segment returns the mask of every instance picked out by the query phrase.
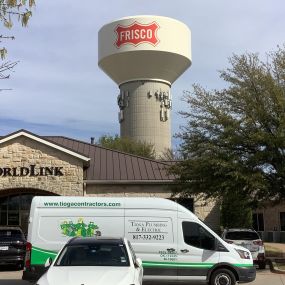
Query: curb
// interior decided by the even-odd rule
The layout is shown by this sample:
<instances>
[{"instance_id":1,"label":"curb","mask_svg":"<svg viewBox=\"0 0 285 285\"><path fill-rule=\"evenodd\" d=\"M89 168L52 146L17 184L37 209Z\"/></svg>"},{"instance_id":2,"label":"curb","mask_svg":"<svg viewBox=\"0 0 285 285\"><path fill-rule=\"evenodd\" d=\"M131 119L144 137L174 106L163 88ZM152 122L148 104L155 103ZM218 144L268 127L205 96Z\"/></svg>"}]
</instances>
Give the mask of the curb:
<instances>
[{"instance_id":1,"label":"curb","mask_svg":"<svg viewBox=\"0 0 285 285\"><path fill-rule=\"evenodd\" d=\"M285 274L285 270L282 270L278 268L276 261L276 259L267 259L268 262L270 267L271 272L281 274Z\"/></svg>"}]
</instances>

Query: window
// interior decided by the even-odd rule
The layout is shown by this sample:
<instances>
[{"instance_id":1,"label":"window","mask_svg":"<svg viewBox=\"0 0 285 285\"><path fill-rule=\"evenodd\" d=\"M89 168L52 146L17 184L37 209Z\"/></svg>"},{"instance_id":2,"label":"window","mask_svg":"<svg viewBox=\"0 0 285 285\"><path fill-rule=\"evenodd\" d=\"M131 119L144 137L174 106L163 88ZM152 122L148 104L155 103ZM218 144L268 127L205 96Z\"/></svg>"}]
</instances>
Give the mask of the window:
<instances>
[{"instance_id":1,"label":"window","mask_svg":"<svg viewBox=\"0 0 285 285\"><path fill-rule=\"evenodd\" d=\"M280 229L281 231L285 231L285 212L280 212Z\"/></svg>"},{"instance_id":2,"label":"window","mask_svg":"<svg viewBox=\"0 0 285 285\"><path fill-rule=\"evenodd\" d=\"M36 195L32 194L26 193L20 193L22 194L14 195L14 194L3 197L0 197L0 225L10 225L21 226L22 230L26 233L28 228L28 219L32 198Z\"/></svg>"},{"instance_id":3,"label":"window","mask_svg":"<svg viewBox=\"0 0 285 285\"><path fill-rule=\"evenodd\" d=\"M129 261L127 252L125 247L123 244L107 243L92 243L88 244L84 244L74 245L67 245L63 250L58 258L56 262L56 266L118 266L129 266Z\"/></svg>"},{"instance_id":4,"label":"window","mask_svg":"<svg viewBox=\"0 0 285 285\"><path fill-rule=\"evenodd\" d=\"M185 243L191 246L192 246L203 249L210 250L215 250L216 246L215 245L215 237L211 235L208 231L199 224L192 222L182 222L183 234Z\"/></svg>"},{"instance_id":5,"label":"window","mask_svg":"<svg viewBox=\"0 0 285 285\"><path fill-rule=\"evenodd\" d=\"M23 233L19 230L13 229L12 230L8 229L6 230L0 230L0 237L14 237L18 238L21 237L21 238L23 237Z\"/></svg>"},{"instance_id":6,"label":"window","mask_svg":"<svg viewBox=\"0 0 285 285\"><path fill-rule=\"evenodd\" d=\"M230 231L226 233L225 238L229 240L255 240L260 239L259 235L255 232L251 231Z\"/></svg>"},{"instance_id":7,"label":"window","mask_svg":"<svg viewBox=\"0 0 285 285\"><path fill-rule=\"evenodd\" d=\"M264 231L264 222L263 213L254 213L252 217L253 217L253 226L254 230L259 231Z\"/></svg>"}]
</instances>

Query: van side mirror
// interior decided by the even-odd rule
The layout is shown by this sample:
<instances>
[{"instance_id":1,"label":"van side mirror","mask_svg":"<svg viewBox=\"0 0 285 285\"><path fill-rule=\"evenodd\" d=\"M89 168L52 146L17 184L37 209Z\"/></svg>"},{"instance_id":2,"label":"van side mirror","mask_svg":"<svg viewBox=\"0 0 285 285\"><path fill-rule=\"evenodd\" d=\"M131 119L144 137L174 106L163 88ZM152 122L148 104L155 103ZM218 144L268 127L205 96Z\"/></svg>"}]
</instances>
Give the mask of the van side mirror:
<instances>
[{"instance_id":1,"label":"van side mirror","mask_svg":"<svg viewBox=\"0 0 285 285\"><path fill-rule=\"evenodd\" d=\"M51 257L49 257L46 261L44 265L45 268L49 268L51 265L53 261Z\"/></svg>"},{"instance_id":2,"label":"van side mirror","mask_svg":"<svg viewBox=\"0 0 285 285\"><path fill-rule=\"evenodd\" d=\"M137 267L137 268L142 266L142 260L140 258L136 258L134 265L135 263L135 267Z\"/></svg>"}]
</instances>

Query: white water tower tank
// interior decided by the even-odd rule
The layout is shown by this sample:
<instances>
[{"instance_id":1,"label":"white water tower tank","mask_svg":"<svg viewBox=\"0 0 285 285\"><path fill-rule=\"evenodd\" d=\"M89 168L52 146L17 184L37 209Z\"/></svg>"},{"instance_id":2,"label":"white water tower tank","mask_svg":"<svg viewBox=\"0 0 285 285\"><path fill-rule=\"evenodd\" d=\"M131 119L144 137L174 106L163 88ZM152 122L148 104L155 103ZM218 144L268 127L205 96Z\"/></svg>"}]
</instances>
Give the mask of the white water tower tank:
<instances>
[{"instance_id":1,"label":"white water tower tank","mask_svg":"<svg viewBox=\"0 0 285 285\"><path fill-rule=\"evenodd\" d=\"M172 84L191 64L191 33L189 28L181 22L171 18L158 16L132 16L117 20L103 26L99 31L98 50L98 63L101 69L112 79L118 84L120 91L117 100L120 109L118 117L120 124L120 133L122 137L129 137L136 140L153 144L158 155L162 154L166 150L171 148L171 120L172 96L170 90Z\"/></svg>"}]
</instances>

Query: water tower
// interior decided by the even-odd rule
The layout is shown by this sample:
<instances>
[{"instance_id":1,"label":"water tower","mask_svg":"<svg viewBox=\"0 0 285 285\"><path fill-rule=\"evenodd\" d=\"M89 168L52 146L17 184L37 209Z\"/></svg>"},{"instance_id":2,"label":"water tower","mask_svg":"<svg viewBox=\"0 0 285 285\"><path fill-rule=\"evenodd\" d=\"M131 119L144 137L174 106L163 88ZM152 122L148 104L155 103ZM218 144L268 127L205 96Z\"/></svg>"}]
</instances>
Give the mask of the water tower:
<instances>
[{"instance_id":1,"label":"water tower","mask_svg":"<svg viewBox=\"0 0 285 285\"><path fill-rule=\"evenodd\" d=\"M120 91L117 100L120 110L118 115L120 124L120 133L121 137L129 137L135 140L153 144L158 155L163 153L167 148L171 148L171 119L172 97L170 88L172 84L191 64L191 33L188 27L181 22L167 17L155 16L132 16L117 20L103 26L99 31L98 52L98 64L108 76L118 84Z\"/></svg>"}]
</instances>

